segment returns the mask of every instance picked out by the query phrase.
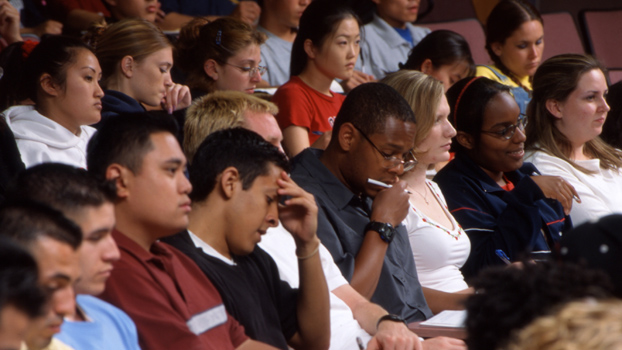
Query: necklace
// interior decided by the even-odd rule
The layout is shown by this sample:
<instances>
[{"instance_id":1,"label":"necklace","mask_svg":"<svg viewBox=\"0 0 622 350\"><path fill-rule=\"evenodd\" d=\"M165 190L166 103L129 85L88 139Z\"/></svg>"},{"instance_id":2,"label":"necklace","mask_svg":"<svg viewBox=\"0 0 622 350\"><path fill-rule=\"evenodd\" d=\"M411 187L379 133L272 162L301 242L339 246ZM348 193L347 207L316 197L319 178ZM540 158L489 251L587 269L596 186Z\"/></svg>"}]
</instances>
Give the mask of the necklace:
<instances>
[{"instance_id":1,"label":"necklace","mask_svg":"<svg viewBox=\"0 0 622 350\"><path fill-rule=\"evenodd\" d=\"M423 195L418 191L413 188L410 188L414 191L421 196L424 200L427 206L428 204L429 206L429 201L427 199L427 193L428 195L427 187L427 183L426 186L424 190L425 195Z\"/></svg>"},{"instance_id":2,"label":"necklace","mask_svg":"<svg viewBox=\"0 0 622 350\"><path fill-rule=\"evenodd\" d=\"M454 220L454 224L457 228L457 234L443 227L436 223L432 219L428 219L426 215L422 212L419 212L415 207L411 205L412 210L418 215L420 216L422 221L427 224L436 228L448 234L448 235L456 240L458 240L462 233L464 232L460 225ZM431 190L435 196L439 199L439 205L444 208L445 213L449 212L445 204L444 206L440 200L440 196L435 192L434 192L431 187L430 192ZM426 184L427 186L427 181Z\"/></svg>"}]
</instances>

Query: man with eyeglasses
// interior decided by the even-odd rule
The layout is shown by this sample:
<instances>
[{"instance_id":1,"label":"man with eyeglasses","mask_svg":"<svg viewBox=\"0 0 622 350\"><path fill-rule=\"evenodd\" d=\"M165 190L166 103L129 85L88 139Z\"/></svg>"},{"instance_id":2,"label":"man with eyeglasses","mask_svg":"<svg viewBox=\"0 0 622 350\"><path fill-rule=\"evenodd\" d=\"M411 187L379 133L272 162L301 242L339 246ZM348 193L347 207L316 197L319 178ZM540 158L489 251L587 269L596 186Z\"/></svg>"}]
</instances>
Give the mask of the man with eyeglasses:
<instances>
[{"instance_id":1,"label":"man with eyeglasses","mask_svg":"<svg viewBox=\"0 0 622 350\"><path fill-rule=\"evenodd\" d=\"M406 101L393 89L383 84L369 83L355 88L348 95L336 119L331 140L325 151L309 148L293 159L292 179L303 188L314 195L320 209L318 216L318 236L331 253L335 262L351 285L364 297L382 306L391 314L380 318L378 322L421 321L432 316L421 289L406 232L401 223L409 209L405 182L399 180L399 176L415 164L409 153L413 147L416 127L413 113ZM374 179L392 187L387 188L368 182Z\"/></svg>"}]
</instances>

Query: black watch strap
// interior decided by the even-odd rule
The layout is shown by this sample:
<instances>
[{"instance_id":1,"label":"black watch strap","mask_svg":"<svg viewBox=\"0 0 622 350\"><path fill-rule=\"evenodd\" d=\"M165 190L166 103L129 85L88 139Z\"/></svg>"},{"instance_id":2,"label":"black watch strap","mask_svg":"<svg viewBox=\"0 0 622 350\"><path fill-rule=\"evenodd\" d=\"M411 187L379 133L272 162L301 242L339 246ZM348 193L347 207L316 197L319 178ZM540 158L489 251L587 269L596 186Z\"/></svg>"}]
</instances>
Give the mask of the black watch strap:
<instances>
[{"instance_id":1,"label":"black watch strap","mask_svg":"<svg viewBox=\"0 0 622 350\"><path fill-rule=\"evenodd\" d=\"M387 243L391 243L394 238L396 232L394 227L390 223L386 223L374 221L370 221L365 227L365 231L377 231L383 241Z\"/></svg>"},{"instance_id":2,"label":"black watch strap","mask_svg":"<svg viewBox=\"0 0 622 350\"><path fill-rule=\"evenodd\" d=\"M408 325L404 319L397 315L393 314L388 314L379 318L377 322L376 328L377 330L381 322L386 321L397 322L401 322L408 327Z\"/></svg>"}]
</instances>

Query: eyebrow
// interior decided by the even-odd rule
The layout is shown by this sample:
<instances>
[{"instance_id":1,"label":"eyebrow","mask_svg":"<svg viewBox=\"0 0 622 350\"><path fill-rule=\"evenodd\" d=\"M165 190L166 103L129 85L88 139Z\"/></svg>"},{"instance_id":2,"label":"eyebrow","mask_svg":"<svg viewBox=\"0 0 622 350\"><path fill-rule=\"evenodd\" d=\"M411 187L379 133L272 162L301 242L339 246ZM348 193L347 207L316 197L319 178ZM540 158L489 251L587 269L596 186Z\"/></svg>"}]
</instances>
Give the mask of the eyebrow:
<instances>
[{"instance_id":1,"label":"eyebrow","mask_svg":"<svg viewBox=\"0 0 622 350\"><path fill-rule=\"evenodd\" d=\"M97 229L96 229L89 232L86 236L89 236L94 234L103 233L109 233L107 232L111 231L112 227L102 227Z\"/></svg>"},{"instance_id":2,"label":"eyebrow","mask_svg":"<svg viewBox=\"0 0 622 350\"><path fill-rule=\"evenodd\" d=\"M172 163L173 164L178 165L180 166L184 164L184 160L180 158L171 158L173 159L169 159L163 162L163 164L167 165Z\"/></svg>"}]
</instances>

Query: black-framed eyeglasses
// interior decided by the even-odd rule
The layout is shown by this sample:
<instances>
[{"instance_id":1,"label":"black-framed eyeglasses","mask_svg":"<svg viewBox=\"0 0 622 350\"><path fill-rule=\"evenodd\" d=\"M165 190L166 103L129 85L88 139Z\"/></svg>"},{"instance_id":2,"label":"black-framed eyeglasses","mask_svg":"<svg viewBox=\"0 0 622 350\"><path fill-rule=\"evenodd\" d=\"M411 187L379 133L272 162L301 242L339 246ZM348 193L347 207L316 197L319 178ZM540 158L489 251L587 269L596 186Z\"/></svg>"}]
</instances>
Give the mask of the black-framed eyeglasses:
<instances>
[{"instance_id":1,"label":"black-framed eyeglasses","mask_svg":"<svg viewBox=\"0 0 622 350\"><path fill-rule=\"evenodd\" d=\"M360 128L353 124L354 127L375 150L384 158L383 167L386 169L390 169L402 164L405 172L412 170L418 163L412 151L409 151L408 153L412 159L407 160L388 155L381 151L369 138Z\"/></svg>"},{"instance_id":2,"label":"black-framed eyeglasses","mask_svg":"<svg viewBox=\"0 0 622 350\"><path fill-rule=\"evenodd\" d=\"M491 134L507 140L511 139L514 135L517 128L523 132L528 123L527 117L525 114L521 113L518 120L516 124L510 125L501 130L495 131L487 130L483 130L480 132Z\"/></svg>"},{"instance_id":3,"label":"black-framed eyeglasses","mask_svg":"<svg viewBox=\"0 0 622 350\"><path fill-rule=\"evenodd\" d=\"M267 72L267 67L263 66L251 67L239 66L232 64L228 63L224 63L226 64L237 68L246 73L247 72L251 78L255 76L258 72L260 76L261 76Z\"/></svg>"}]
</instances>

